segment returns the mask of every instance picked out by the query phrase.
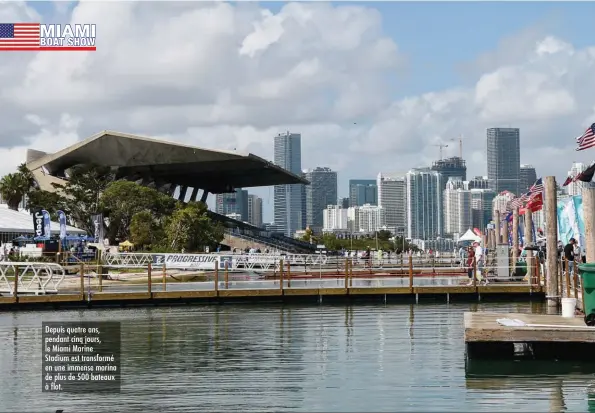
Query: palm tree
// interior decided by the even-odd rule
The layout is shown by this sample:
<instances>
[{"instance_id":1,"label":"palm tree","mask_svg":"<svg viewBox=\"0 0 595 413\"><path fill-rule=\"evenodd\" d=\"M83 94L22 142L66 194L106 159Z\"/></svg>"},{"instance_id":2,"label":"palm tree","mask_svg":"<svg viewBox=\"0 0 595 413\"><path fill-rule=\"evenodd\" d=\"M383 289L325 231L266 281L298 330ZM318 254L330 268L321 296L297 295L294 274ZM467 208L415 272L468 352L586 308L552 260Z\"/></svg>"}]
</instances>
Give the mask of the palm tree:
<instances>
[{"instance_id":1,"label":"palm tree","mask_svg":"<svg viewBox=\"0 0 595 413\"><path fill-rule=\"evenodd\" d=\"M35 181L32 173L27 168L25 163L19 165L17 173L11 173L4 176L0 181L0 193L10 209L17 210L19 205L23 200L25 196L35 186Z\"/></svg>"},{"instance_id":2,"label":"palm tree","mask_svg":"<svg viewBox=\"0 0 595 413\"><path fill-rule=\"evenodd\" d=\"M28 191L27 183L21 174L17 173L11 173L4 176L0 181L0 193L10 209L17 210L25 195Z\"/></svg>"}]
</instances>

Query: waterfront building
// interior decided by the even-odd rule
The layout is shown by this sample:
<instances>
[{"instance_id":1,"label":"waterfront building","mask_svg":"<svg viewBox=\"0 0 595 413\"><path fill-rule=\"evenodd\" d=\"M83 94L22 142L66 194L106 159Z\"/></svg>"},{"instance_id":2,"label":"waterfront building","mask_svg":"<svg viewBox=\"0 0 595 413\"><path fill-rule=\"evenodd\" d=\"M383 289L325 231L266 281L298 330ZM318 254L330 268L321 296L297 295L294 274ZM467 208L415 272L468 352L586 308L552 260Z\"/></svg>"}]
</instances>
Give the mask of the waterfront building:
<instances>
[{"instance_id":1,"label":"waterfront building","mask_svg":"<svg viewBox=\"0 0 595 413\"><path fill-rule=\"evenodd\" d=\"M431 170L438 172L441 174L443 178L442 183L444 187L442 189L444 190L448 181L450 177L456 178L460 178L462 181L466 181L467 177L466 161L459 157L452 157L450 158L442 159L432 163Z\"/></svg>"},{"instance_id":2,"label":"waterfront building","mask_svg":"<svg viewBox=\"0 0 595 413\"><path fill-rule=\"evenodd\" d=\"M237 189L233 192L229 193L216 194L215 204L215 212L222 215L228 216L231 214L236 214L240 216L240 221L248 221L248 190Z\"/></svg>"},{"instance_id":3,"label":"waterfront building","mask_svg":"<svg viewBox=\"0 0 595 413\"><path fill-rule=\"evenodd\" d=\"M581 181L577 181L575 182L571 182L566 188L568 195L573 196L582 194L582 189L586 187L588 183ZM568 172L568 176L573 177L573 178L588 168L588 165L583 163L578 162L574 162L571 168Z\"/></svg>"},{"instance_id":4,"label":"waterfront building","mask_svg":"<svg viewBox=\"0 0 595 413\"><path fill-rule=\"evenodd\" d=\"M472 224L472 206L471 191L464 189L463 181L459 178L450 177L445 189L443 198L444 206L444 233L448 235L456 235L462 234L470 228Z\"/></svg>"},{"instance_id":5,"label":"waterfront building","mask_svg":"<svg viewBox=\"0 0 595 413\"><path fill-rule=\"evenodd\" d=\"M507 191L503 191L494 197L492 203L492 217L495 217L495 211L499 211L502 215L508 211L510 202L516 197L512 192Z\"/></svg>"},{"instance_id":6,"label":"waterfront building","mask_svg":"<svg viewBox=\"0 0 595 413\"><path fill-rule=\"evenodd\" d=\"M487 177L485 176L477 176L472 179L464 182L464 189L470 190L475 189L489 189L489 181Z\"/></svg>"},{"instance_id":7,"label":"waterfront building","mask_svg":"<svg viewBox=\"0 0 595 413\"><path fill-rule=\"evenodd\" d=\"M337 172L333 171L329 168L323 167L318 167L312 170L305 171L304 176L311 184L305 186L306 214L306 226L310 228L314 233L320 233L323 227L323 211L329 205L334 205L337 201Z\"/></svg>"},{"instance_id":8,"label":"waterfront building","mask_svg":"<svg viewBox=\"0 0 595 413\"><path fill-rule=\"evenodd\" d=\"M274 226L278 232L282 232L285 236L292 237L298 229L303 229L305 215L303 207L304 193L304 184L292 184L290 185L278 185L274 186ZM274 164L288 171L297 175L302 175L301 164L301 134L288 132L274 136Z\"/></svg>"},{"instance_id":9,"label":"waterfront building","mask_svg":"<svg viewBox=\"0 0 595 413\"><path fill-rule=\"evenodd\" d=\"M503 191L509 191L518 196L520 189L520 130L517 128L489 128L487 131L487 167L488 171L489 187L499 193Z\"/></svg>"},{"instance_id":10,"label":"waterfront building","mask_svg":"<svg viewBox=\"0 0 595 413\"><path fill-rule=\"evenodd\" d=\"M323 232L327 232L344 231L349 229L348 224L348 209L344 208L340 205L328 205L323 211Z\"/></svg>"},{"instance_id":11,"label":"waterfront building","mask_svg":"<svg viewBox=\"0 0 595 413\"><path fill-rule=\"evenodd\" d=\"M352 232L369 233L381 230L385 228L385 212L383 208L379 206L369 204L365 204L362 206L348 208L347 213L348 229Z\"/></svg>"},{"instance_id":12,"label":"waterfront building","mask_svg":"<svg viewBox=\"0 0 595 413\"><path fill-rule=\"evenodd\" d=\"M405 177L406 182L407 204L407 237L413 239L431 239L441 236L443 232L443 194L441 188L443 187L441 174L428 168L418 168L408 171Z\"/></svg>"},{"instance_id":13,"label":"waterfront building","mask_svg":"<svg viewBox=\"0 0 595 413\"><path fill-rule=\"evenodd\" d=\"M353 179L349 181L349 206L353 207L357 206L361 206L365 204L378 205L378 193L377 182L372 179Z\"/></svg>"},{"instance_id":14,"label":"waterfront building","mask_svg":"<svg viewBox=\"0 0 595 413\"><path fill-rule=\"evenodd\" d=\"M520 166L520 185L519 192L518 196L529 191L530 187L536 182L537 176L535 168L532 165L524 164Z\"/></svg>"},{"instance_id":15,"label":"waterfront building","mask_svg":"<svg viewBox=\"0 0 595 413\"><path fill-rule=\"evenodd\" d=\"M259 227L263 227L263 199L253 194L248 194L248 222L253 225Z\"/></svg>"},{"instance_id":16,"label":"waterfront building","mask_svg":"<svg viewBox=\"0 0 595 413\"><path fill-rule=\"evenodd\" d=\"M496 192L489 189L479 189L475 188L470 190L471 196L472 220L472 227L477 228L483 231L487 228L487 225L491 222L493 215L492 209L493 201L496 196Z\"/></svg>"},{"instance_id":17,"label":"waterfront building","mask_svg":"<svg viewBox=\"0 0 595 413\"><path fill-rule=\"evenodd\" d=\"M383 208L385 216L385 223L387 230L394 234L400 234L404 232L407 223L406 212L406 186L404 177L386 177L380 172L377 177L378 199L378 205Z\"/></svg>"}]
</instances>

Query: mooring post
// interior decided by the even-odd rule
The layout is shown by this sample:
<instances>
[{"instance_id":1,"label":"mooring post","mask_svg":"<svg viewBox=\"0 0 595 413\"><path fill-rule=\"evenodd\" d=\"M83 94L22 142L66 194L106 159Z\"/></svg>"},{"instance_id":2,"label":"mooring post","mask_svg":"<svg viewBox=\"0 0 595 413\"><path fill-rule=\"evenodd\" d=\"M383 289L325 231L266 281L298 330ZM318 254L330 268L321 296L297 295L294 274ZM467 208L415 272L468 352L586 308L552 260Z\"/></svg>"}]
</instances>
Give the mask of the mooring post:
<instances>
[{"instance_id":1,"label":"mooring post","mask_svg":"<svg viewBox=\"0 0 595 413\"><path fill-rule=\"evenodd\" d=\"M345 289L349 288L348 287L349 269L349 260L347 257L345 260L345 280L344 278ZM320 286L319 287L320 289Z\"/></svg>"},{"instance_id":2,"label":"mooring post","mask_svg":"<svg viewBox=\"0 0 595 413\"><path fill-rule=\"evenodd\" d=\"M288 259L287 266L287 287L290 288L291 286L291 263ZM337 262L337 269L338 267L338 260ZM338 269L337 272L338 274Z\"/></svg>"},{"instance_id":3,"label":"mooring post","mask_svg":"<svg viewBox=\"0 0 595 413\"><path fill-rule=\"evenodd\" d=\"M557 194L556 181L554 176L548 176L544 178L545 196L546 230L546 239L547 271L546 275L547 281L547 302L548 312L556 313L559 306L558 275L557 267L558 263L557 243L558 239L557 210Z\"/></svg>"},{"instance_id":4,"label":"mooring post","mask_svg":"<svg viewBox=\"0 0 595 413\"><path fill-rule=\"evenodd\" d=\"M80 292L81 300L84 300L84 263L81 263L80 266Z\"/></svg>"},{"instance_id":5,"label":"mooring post","mask_svg":"<svg viewBox=\"0 0 595 413\"><path fill-rule=\"evenodd\" d=\"M409 287L411 291L412 294L413 290L413 259L412 255L409 255L408 260L409 258L408 268L409 266Z\"/></svg>"},{"instance_id":6,"label":"mooring post","mask_svg":"<svg viewBox=\"0 0 595 413\"><path fill-rule=\"evenodd\" d=\"M283 284L284 274L283 266L284 262L282 258L280 261L279 269L280 285L280 290L283 291Z\"/></svg>"},{"instance_id":7,"label":"mooring post","mask_svg":"<svg viewBox=\"0 0 595 413\"><path fill-rule=\"evenodd\" d=\"M148 290L149 298L152 298L152 263L149 262L147 267L148 275L147 282L148 280Z\"/></svg>"},{"instance_id":8,"label":"mooring post","mask_svg":"<svg viewBox=\"0 0 595 413\"><path fill-rule=\"evenodd\" d=\"M18 302L18 287L19 273L18 266L14 265L14 286L13 290L14 298L15 303Z\"/></svg>"},{"instance_id":9,"label":"mooring post","mask_svg":"<svg viewBox=\"0 0 595 413\"><path fill-rule=\"evenodd\" d=\"M591 263L595 263L595 228L592 227L595 223L595 188L589 187L582 189L582 193L583 215L585 231L585 241L586 245L581 247L585 248L586 255L586 262Z\"/></svg>"},{"instance_id":10,"label":"mooring post","mask_svg":"<svg viewBox=\"0 0 595 413\"><path fill-rule=\"evenodd\" d=\"M532 225L532 213L530 209L525 209L524 218L524 244L525 248L529 244L533 242ZM533 273L534 275L533 266L533 251L526 250L527 273L527 277L531 286L533 283Z\"/></svg>"},{"instance_id":11,"label":"mooring post","mask_svg":"<svg viewBox=\"0 0 595 413\"><path fill-rule=\"evenodd\" d=\"M219 273L219 269L220 261L218 261L215 266L214 281L214 285L215 291L217 291L218 285Z\"/></svg>"},{"instance_id":12,"label":"mooring post","mask_svg":"<svg viewBox=\"0 0 595 413\"><path fill-rule=\"evenodd\" d=\"M351 288L353 285L353 259L354 258L350 259L349 268L349 287Z\"/></svg>"},{"instance_id":13,"label":"mooring post","mask_svg":"<svg viewBox=\"0 0 595 413\"><path fill-rule=\"evenodd\" d=\"M494 213L495 217L494 216L495 226L494 233L495 231L495 247L501 244L501 240L500 236L501 232L500 225L501 225L500 220L500 211L495 209Z\"/></svg>"},{"instance_id":14,"label":"mooring post","mask_svg":"<svg viewBox=\"0 0 595 413\"><path fill-rule=\"evenodd\" d=\"M224 264L224 277L225 289L228 289L229 287L229 280L228 261L226 260Z\"/></svg>"},{"instance_id":15,"label":"mooring post","mask_svg":"<svg viewBox=\"0 0 595 413\"><path fill-rule=\"evenodd\" d=\"M163 264L162 269L162 286L163 292L166 292L167 287L167 283L166 279L167 275L166 268L166 264Z\"/></svg>"},{"instance_id":16,"label":"mooring post","mask_svg":"<svg viewBox=\"0 0 595 413\"><path fill-rule=\"evenodd\" d=\"M501 244L505 244L508 245L508 222L506 219L502 221L502 227L500 231L502 233L500 234L501 240Z\"/></svg>"},{"instance_id":17,"label":"mooring post","mask_svg":"<svg viewBox=\"0 0 595 413\"><path fill-rule=\"evenodd\" d=\"M564 258L565 262L564 269L564 273L565 277L564 277L566 285L566 297L571 297L571 285L569 267L565 256Z\"/></svg>"},{"instance_id":18,"label":"mooring post","mask_svg":"<svg viewBox=\"0 0 595 413\"><path fill-rule=\"evenodd\" d=\"M514 207L513 212L512 245L513 252L512 250L512 261L513 259L512 265L513 271L515 271L518 259L519 253L519 233L518 229L519 225L519 209Z\"/></svg>"}]
</instances>

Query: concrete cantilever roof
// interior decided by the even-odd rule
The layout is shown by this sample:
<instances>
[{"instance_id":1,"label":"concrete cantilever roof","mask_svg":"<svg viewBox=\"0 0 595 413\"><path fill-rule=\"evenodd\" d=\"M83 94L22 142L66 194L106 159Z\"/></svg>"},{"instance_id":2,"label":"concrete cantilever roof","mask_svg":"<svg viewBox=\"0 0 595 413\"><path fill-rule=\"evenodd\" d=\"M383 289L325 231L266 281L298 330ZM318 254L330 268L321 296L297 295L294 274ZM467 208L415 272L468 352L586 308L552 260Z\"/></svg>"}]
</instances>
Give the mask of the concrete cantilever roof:
<instances>
[{"instance_id":1,"label":"concrete cantilever roof","mask_svg":"<svg viewBox=\"0 0 595 413\"><path fill-rule=\"evenodd\" d=\"M27 166L40 181L56 181L56 177L61 177L67 169L78 164L93 164L114 167L118 179L141 180L148 182L154 182L159 186L167 184L185 187L199 188L212 193L230 192L236 188L241 188L289 184L308 184L308 181L279 167L264 159L252 154L243 154L232 151L219 151L184 145L166 141L106 130L53 154L44 154L30 149L30 156L36 159L28 159ZM47 186L40 182L42 187Z\"/></svg>"}]
</instances>

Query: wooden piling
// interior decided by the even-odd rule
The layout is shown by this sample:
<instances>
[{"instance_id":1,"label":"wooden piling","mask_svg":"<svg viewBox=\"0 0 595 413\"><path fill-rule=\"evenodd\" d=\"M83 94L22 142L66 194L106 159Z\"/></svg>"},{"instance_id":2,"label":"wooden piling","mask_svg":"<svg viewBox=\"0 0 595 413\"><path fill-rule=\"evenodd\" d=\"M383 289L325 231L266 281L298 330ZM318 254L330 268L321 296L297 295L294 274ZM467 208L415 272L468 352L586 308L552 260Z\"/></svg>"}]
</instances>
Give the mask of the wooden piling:
<instances>
[{"instance_id":1,"label":"wooden piling","mask_svg":"<svg viewBox=\"0 0 595 413\"><path fill-rule=\"evenodd\" d=\"M18 266L14 265L14 286L13 291L15 302L19 301L18 300L18 289L19 271Z\"/></svg>"},{"instance_id":2,"label":"wooden piling","mask_svg":"<svg viewBox=\"0 0 595 413\"><path fill-rule=\"evenodd\" d=\"M516 265L518 260L519 252L519 233L518 229L519 225L519 211L518 207L513 209L512 236L512 264L513 272L516 268Z\"/></svg>"},{"instance_id":3,"label":"wooden piling","mask_svg":"<svg viewBox=\"0 0 595 413\"><path fill-rule=\"evenodd\" d=\"M152 294L152 263L149 262L148 265L147 269L148 275L147 282L148 280L148 293L150 298Z\"/></svg>"},{"instance_id":4,"label":"wooden piling","mask_svg":"<svg viewBox=\"0 0 595 413\"><path fill-rule=\"evenodd\" d=\"M588 187L582 189L582 194L583 216L585 232L585 244L587 245L582 246L586 252L586 262L591 263L595 263L595 228L593 227L595 224L595 188Z\"/></svg>"},{"instance_id":5,"label":"wooden piling","mask_svg":"<svg viewBox=\"0 0 595 413\"><path fill-rule=\"evenodd\" d=\"M84 300L84 263L81 263L80 266L80 290L81 300Z\"/></svg>"},{"instance_id":6,"label":"wooden piling","mask_svg":"<svg viewBox=\"0 0 595 413\"><path fill-rule=\"evenodd\" d=\"M283 268L284 262L282 258L280 261L279 269L280 287L279 287L282 292L283 290L284 274L284 270Z\"/></svg>"},{"instance_id":7,"label":"wooden piling","mask_svg":"<svg viewBox=\"0 0 595 413\"><path fill-rule=\"evenodd\" d=\"M495 246L500 245L501 243L501 233L500 224L501 226L500 217L500 211L495 209L494 213L495 217L494 216L495 226L494 233L495 231Z\"/></svg>"},{"instance_id":8,"label":"wooden piling","mask_svg":"<svg viewBox=\"0 0 595 413\"><path fill-rule=\"evenodd\" d=\"M215 266L214 277L214 288L216 292L217 290L217 288L219 276L219 269L220 261L217 261Z\"/></svg>"},{"instance_id":9,"label":"wooden piling","mask_svg":"<svg viewBox=\"0 0 595 413\"><path fill-rule=\"evenodd\" d=\"M532 211L526 208L524 215L524 247L533 242L532 216ZM534 257L533 251L528 251L527 249L526 253L527 269L527 275L528 279L532 282L534 274L533 255Z\"/></svg>"},{"instance_id":10,"label":"wooden piling","mask_svg":"<svg viewBox=\"0 0 595 413\"><path fill-rule=\"evenodd\" d=\"M505 244L508 245L508 222L506 219L502 221L502 226L500 232L501 244Z\"/></svg>"},{"instance_id":11,"label":"wooden piling","mask_svg":"<svg viewBox=\"0 0 595 413\"><path fill-rule=\"evenodd\" d=\"M353 283L353 258L351 258L349 266L349 287L352 287Z\"/></svg>"},{"instance_id":12,"label":"wooden piling","mask_svg":"<svg viewBox=\"0 0 595 413\"><path fill-rule=\"evenodd\" d=\"M557 264L558 266L557 251L558 232L557 217L557 194L556 181L554 176L546 176L544 180L545 194L546 232L546 254L547 258L546 265L546 270L547 285L546 296L548 309L552 309L552 311L557 311L559 304L558 277Z\"/></svg>"},{"instance_id":13,"label":"wooden piling","mask_svg":"<svg viewBox=\"0 0 595 413\"><path fill-rule=\"evenodd\" d=\"M344 278L345 284L345 288L347 289L349 285L349 266L350 268L349 258L346 258L345 261L345 280Z\"/></svg>"},{"instance_id":14,"label":"wooden piling","mask_svg":"<svg viewBox=\"0 0 595 413\"><path fill-rule=\"evenodd\" d=\"M288 261L287 264L287 287L290 288L291 286L291 262ZM338 260L337 262L337 268L338 268ZM337 273L338 273L338 269L337 269Z\"/></svg>"},{"instance_id":15,"label":"wooden piling","mask_svg":"<svg viewBox=\"0 0 595 413\"><path fill-rule=\"evenodd\" d=\"M228 261L226 260L224 264L224 281L225 289L228 289L229 287L229 274ZM280 273L282 274L282 269ZM281 265L282 267L282 263L281 261Z\"/></svg>"},{"instance_id":16,"label":"wooden piling","mask_svg":"<svg viewBox=\"0 0 595 413\"><path fill-rule=\"evenodd\" d=\"M569 267L565 257L564 258L565 262L566 260L566 265L564 265L564 269L565 277L564 277L566 285L566 297L571 297L571 290L570 285L571 287L570 280L570 276Z\"/></svg>"},{"instance_id":17,"label":"wooden piling","mask_svg":"<svg viewBox=\"0 0 595 413\"><path fill-rule=\"evenodd\" d=\"M477 273L476 275L477 269L477 259L474 255L473 260L473 269L472 274L473 280L472 278L473 287L476 287L477 285Z\"/></svg>"},{"instance_id":18,"label":"wooden piling","mask_svg":"<svg viewBox=\"0 0 595 413\"><path fill-rule=\"evenodd\" d=\"M412 292L413 292L413 259L412 255L410 255L408 256L409 278L409 287Z\"/></svg>"},{"instance_id":19,"label":"wooden piling","mask_svg":"<svg viewBox=\"0 0 595 413\"><path fill-rule=\"evenodd\" d=\"M167 277L166 266L167 265L163 264L162 269L162 288L163 292L166 292L167 288Z\"/></svg>"}]
</instances>

